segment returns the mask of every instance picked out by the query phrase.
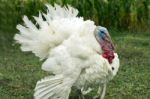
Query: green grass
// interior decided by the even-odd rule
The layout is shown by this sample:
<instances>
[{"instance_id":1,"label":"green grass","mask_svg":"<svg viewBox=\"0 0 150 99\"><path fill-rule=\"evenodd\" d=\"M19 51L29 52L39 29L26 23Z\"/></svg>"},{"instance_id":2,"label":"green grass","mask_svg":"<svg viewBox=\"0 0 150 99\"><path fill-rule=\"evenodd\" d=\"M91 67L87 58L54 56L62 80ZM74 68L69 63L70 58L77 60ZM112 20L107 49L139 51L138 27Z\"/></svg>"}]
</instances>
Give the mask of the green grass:
<instances>
[{"instance_id":1,"label":"green grass","mask_svg":"<svg viewBox=\"0 0 150 99\"><path fill-rule=\"evenodd\" d=\"M113 39L116 45L120 60L121 64L118 74L108 85L106 95L106 99L150 99L150 36L149 31L142 33L143 32L139 33L113 32L112 30L113 35ZM41 63L33 54L29 53L25 53L21 52L18 45L14 44L13 39L12 41L13 35L13 34L6 33L0 32L0 99L32 99L33 97L33 92L36 82L45 76L47 73L41 70ZM70 99L77 99L76 94L72 93ZM92 95L95 93L92 93L88 95L87 94L86 99L92 99Z\"/></svg>"}]
</instances>

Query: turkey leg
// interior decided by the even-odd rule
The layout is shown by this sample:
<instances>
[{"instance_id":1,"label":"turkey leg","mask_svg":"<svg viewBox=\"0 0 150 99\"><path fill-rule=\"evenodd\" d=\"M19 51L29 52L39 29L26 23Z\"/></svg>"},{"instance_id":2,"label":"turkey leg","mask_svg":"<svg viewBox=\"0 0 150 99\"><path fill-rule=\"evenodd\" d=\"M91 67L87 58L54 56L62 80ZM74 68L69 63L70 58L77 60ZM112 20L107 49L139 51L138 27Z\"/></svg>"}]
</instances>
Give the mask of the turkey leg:
<instances>
[{"instance_id":1,"label":"turkey leg","mask_svg":"<svg viewBox=\"0 0 150 99\"><path fill-rule=\"evenodd\" d=\"M80 89L77 90L79 97L79 99L85 99L83 94L82 93Z\"/></svg>"}]
</instances>

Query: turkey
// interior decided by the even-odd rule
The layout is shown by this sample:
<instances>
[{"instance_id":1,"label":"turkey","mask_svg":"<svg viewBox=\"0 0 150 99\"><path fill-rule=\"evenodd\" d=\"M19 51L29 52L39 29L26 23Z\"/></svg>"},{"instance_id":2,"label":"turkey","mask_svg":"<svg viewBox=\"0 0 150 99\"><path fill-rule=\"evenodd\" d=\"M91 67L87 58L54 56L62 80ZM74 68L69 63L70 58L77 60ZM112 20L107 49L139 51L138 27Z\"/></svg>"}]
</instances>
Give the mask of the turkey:
<instances>
[{"instance_id":1,"label":"turkey","mask_svg":"<svg viewBox=\"0 0 150 99\"><path fill-rule=\"evenodd\" d=\"M36 22L35 24L29 20L27 16L23 16L24 25L17 25L17 29L20 31L19 34L15 34L14 38L17 43L21 44L21 50L25 52L31 51L33 53L42 60L45 62L42 65L42 70L49 72L51 75L42 79L37 82L35 89L34 98L37 99L69 99L69 95L72 89L78 91L80 99L84 99L84 95L92 91L95 87L95 86L99 87L98 93L94 98L101 97L103 99L105 95L106 88L106 84L115 76L118 70L119 66L119 61L117 53L116 53L110 36L108 30L104 27L100 26L96 26L93 21L89 20L84 20L83 17L78 17L78 10L74 8L69 5L63 7L56 4L53 6L49 4L46 4L47 8L47 13L39 13L39 17L33 16Z\"/></svg>"}]
</instances>

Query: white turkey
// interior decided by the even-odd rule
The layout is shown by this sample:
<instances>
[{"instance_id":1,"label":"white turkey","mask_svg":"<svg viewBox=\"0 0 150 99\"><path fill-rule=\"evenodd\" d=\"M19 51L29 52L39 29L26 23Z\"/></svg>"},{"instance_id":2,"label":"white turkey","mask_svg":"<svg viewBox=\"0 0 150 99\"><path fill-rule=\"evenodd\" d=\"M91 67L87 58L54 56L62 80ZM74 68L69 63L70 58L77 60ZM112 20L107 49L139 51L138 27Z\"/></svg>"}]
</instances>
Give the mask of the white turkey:
<instances>
[{"instance_id":1,"label":"white turkey","mask_svg":"<svg viewBox=\"0 0 150 99\"><path fill-rule=\"evenodd\" d=\"M119 61L117 53L115 53L113 44L110 36L106 28L100 26L96 26L93 21L89 20L84 21L83 17L78 17L78 10L70 6L66 6L62 7L56 4L53 6L47 3L47 13L39 13L39 16L34 18L36 22L34 25L25 15L23 18L25 25L17 25L17 29L21 32L15 35L14 39L21 45L21 50L27 52L25 51L30 51L34 53L40 60L44 60L44 63L42 65L42 69L53 74L37 82L35 89L34 98L37 99L68 99L72 87L76 88L79 92L79 98L84 99L83 95L88 93L96 87L93 86L99 86L98 94L97 96L101 95L101 99L103 99L105 94L106 86L107 82L111 80L116 74L118 70L119 66ZM102 89L102 91L99 90Z\"/></svg>"}]
</instances>

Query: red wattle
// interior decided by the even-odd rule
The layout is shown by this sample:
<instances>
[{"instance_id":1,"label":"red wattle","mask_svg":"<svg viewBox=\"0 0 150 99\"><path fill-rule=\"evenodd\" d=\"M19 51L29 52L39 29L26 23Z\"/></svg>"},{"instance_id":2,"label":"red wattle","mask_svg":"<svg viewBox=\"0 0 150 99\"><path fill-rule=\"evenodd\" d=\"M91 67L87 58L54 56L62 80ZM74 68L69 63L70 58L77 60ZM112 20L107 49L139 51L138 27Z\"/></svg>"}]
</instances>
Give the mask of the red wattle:
<instances>
[{"instance_id":1,"label":"red wattle","mask_svg":"<svg viewBox=\"0 0 150 99\"><path fill-rule=\"evenodd\" d=\"M114 59L115 55L114 57L114 52L112 51L107 51L103 52L102 56L107 59L110 64L111 64L113 59Z\"/></svg>"}]
</instances>

